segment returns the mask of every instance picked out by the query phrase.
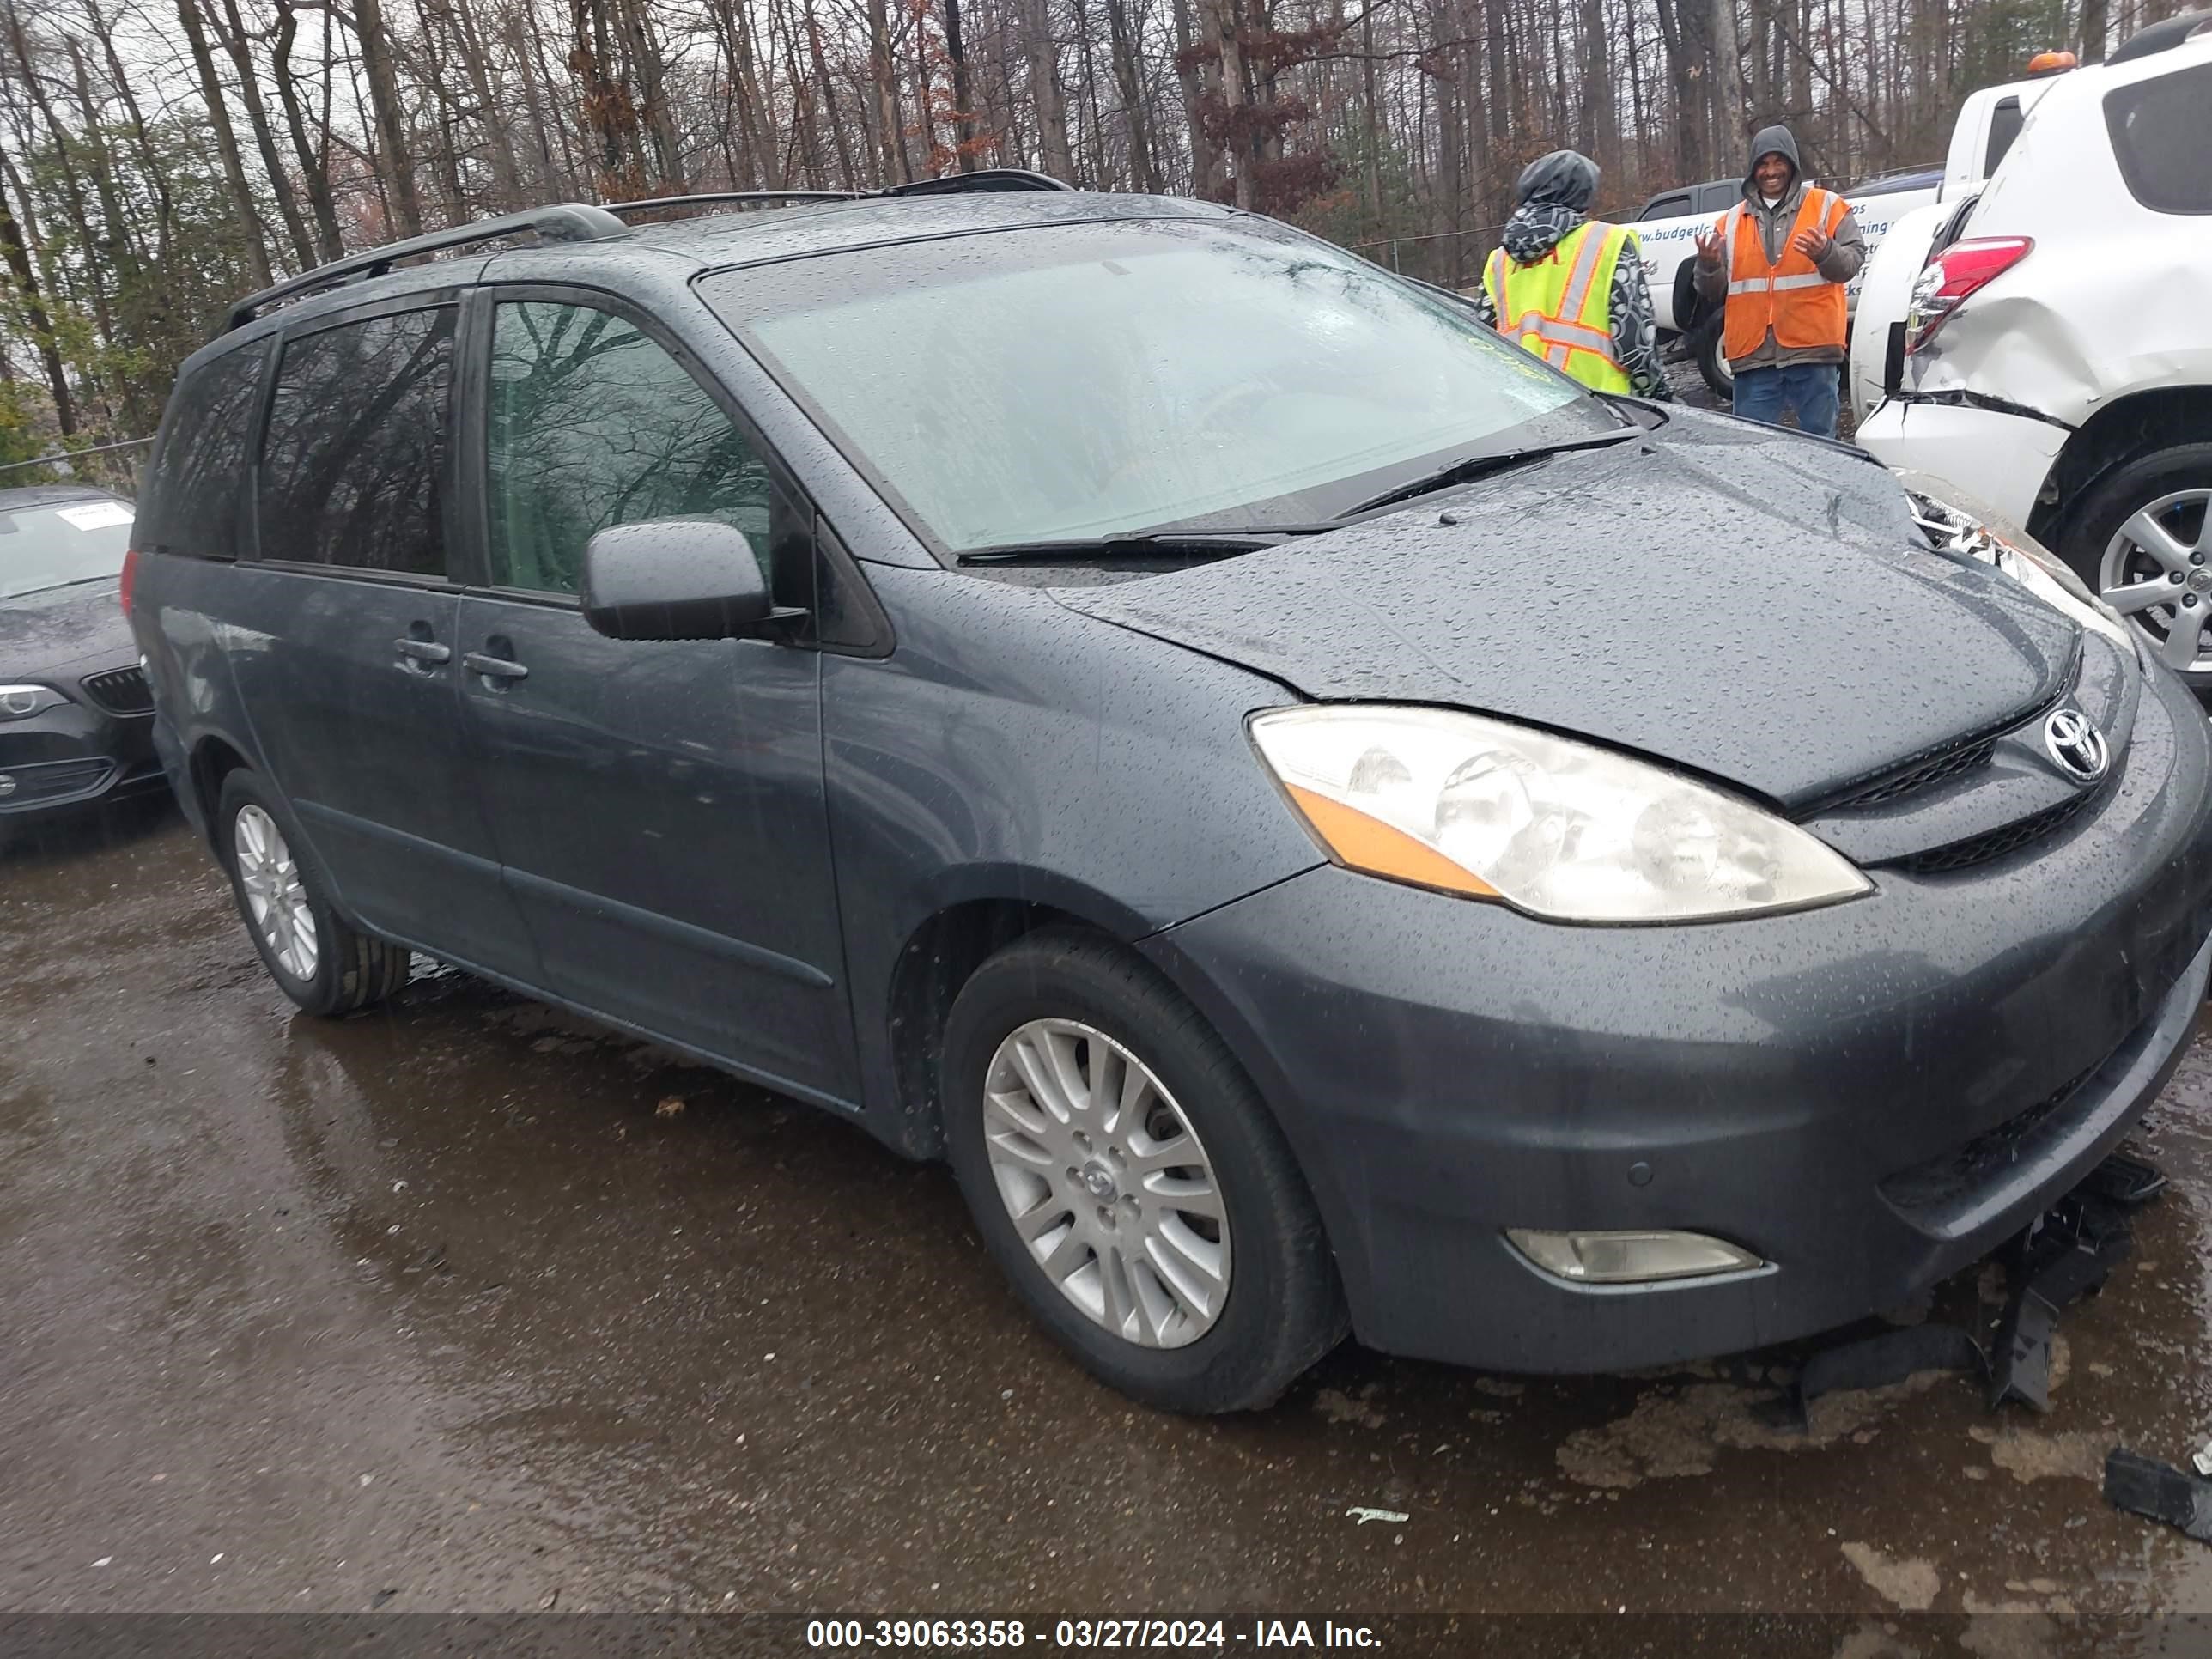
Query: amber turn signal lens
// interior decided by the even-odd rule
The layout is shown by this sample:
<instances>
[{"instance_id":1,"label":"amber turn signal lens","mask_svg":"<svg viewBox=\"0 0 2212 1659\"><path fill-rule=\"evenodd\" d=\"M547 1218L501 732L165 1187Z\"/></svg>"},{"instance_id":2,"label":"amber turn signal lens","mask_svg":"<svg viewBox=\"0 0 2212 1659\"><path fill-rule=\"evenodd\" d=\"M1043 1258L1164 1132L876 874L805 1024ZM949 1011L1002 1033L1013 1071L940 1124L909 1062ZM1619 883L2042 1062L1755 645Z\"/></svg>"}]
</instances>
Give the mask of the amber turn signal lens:
<instances>
[{"instance_id":1,"label":"amber turn signal lens","mask_svg":"<svg viewBox=\"0 0 2212 1659\"><path fill-rule=\"evenodd\" d=\"M1411 836L1360 811L1294 784L1285 784L1287 791L1323 846L1338 862L1362 872L1471 896L1498 897L1496 889Z\"/></svg>"}]
</instances>

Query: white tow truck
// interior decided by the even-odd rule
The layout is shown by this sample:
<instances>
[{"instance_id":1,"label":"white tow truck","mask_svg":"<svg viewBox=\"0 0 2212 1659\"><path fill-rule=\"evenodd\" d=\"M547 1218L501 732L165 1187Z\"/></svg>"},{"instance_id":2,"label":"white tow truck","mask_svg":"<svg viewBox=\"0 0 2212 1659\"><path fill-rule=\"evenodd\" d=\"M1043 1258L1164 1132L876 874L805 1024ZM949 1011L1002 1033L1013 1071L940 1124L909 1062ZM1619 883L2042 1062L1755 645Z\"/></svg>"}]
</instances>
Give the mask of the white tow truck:
<instances>
[{"instance_id":1,"label":"white tow truck","mask_svg":"<svg viewBox=\"0 0 2212 1659\"><path fill-rule=\"evenodd\" d=\"M1921 226L1919 252L1924 252L1942 204L1984 179L2019 133L2027 109L2047 82L2033 79L1978 90L1966 100L1954 126L1944 168L1912 168L1878 175L1842 191L1856 214L1869 252L1867 264L1846 291L1856 312L1865 285L1876 276L1876 253L1903 225ZM1631 223L1638 240L1662 341L1694 357L1708 386L1717 397L1729 398L1733 382L1721 349L1720 309L1699 300L1694 289L1695 239L1741 198L1741 176L1662 191L1648 200ZM1904 284L1907 291L1921 262L1916 254Z\"/></svg>"}]
</instances>

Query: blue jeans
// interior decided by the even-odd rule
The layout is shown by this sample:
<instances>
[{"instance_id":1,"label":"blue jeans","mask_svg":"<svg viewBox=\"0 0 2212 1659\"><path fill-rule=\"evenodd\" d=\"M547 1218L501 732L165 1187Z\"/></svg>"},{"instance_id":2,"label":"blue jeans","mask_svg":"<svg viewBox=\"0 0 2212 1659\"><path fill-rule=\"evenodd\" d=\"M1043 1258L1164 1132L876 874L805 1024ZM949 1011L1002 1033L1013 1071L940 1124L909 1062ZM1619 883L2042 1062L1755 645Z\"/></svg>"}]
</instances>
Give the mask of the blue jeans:
<instances>
[{"instance_id":1,"label":"blue jeans","mask_svg":"<svg viewBox=\"0 0 2212 1659\"><path fill-rule=\"evenodd\" d=\"M1767 424L1782 425L1785 410L1795 407L1800 431L1832 439L1838 434L1839 367L1834 363L1822 363L1755 368L1736 374L1734 380L1733 411L1737 416Z\"/></svg>"}]
</instances>

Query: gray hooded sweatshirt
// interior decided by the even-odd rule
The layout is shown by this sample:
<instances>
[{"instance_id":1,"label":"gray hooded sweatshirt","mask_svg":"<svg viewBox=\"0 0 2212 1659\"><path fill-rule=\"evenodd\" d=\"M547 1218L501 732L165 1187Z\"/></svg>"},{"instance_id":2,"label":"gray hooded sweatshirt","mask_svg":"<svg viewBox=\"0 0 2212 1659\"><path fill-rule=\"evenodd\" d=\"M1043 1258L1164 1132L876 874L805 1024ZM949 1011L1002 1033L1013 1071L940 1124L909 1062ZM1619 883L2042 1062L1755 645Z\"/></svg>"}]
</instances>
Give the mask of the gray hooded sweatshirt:
<instances>
[{"instance_id":1,"label":"gray hooded sweatshirt","mask_svg":"<svg viewBox=\"0 0 2212 1659\"><path fill-rule=\"evenodd\" d=\"M1804 183L1797 144L1789 128L1778 125L1762 129L1753 140L1750 167L1742 184L1746 210L1760 229L1769 260L1778 263L1804 197ZM1834 234L1831 251L1816 264L1820 274L1832 283L1846 283L1859 273L1867 254L1863 234L1853 212L1847 210ZM1841 346L1790 349L1780 347L1770 328L1760 345L1747 357L1730 359L1731 372L1809 363L1840 363L1845 360L1846 349ZM1759 192L1754 175L1758 162L1769 154L1780 154L1793 171L1790 185L1780 201L1769 209ZM1725 301L1733 252L1724 247L1718 267L1696 266L1695 282L1699 296L1712 303Z\"/></svg>"}]
</instances>

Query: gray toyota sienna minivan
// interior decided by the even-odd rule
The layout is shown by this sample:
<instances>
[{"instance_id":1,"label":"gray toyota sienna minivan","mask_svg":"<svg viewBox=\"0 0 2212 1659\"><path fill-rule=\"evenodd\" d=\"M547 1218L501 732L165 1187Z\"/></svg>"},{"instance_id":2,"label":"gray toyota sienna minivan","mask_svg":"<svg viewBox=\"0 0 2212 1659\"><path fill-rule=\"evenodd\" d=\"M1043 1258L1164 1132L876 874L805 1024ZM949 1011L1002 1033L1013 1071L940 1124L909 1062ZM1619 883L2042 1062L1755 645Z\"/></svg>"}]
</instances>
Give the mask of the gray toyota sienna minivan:
<instances>
[{"instance_id":1,"label":"gray toyota sienna minivan","mask_svg":"<svg viewBox=\"0 0 2212 1659\"><path fill-rule=\"evenodd\" d=\"M904 1155L946 1159L1016 1292L1089 1368L1145 1401L1197 1412L1264 1404L1347 1331L1386 1351L1524 1371L1639 1367L1805 1335L1898 1304L2017 1234L2101 1159L2161 1087L2205 994L2212 911L2212 740L2189 694L2040 549L1838 447L1711 415L1589 395L1438 295L1270 221L1197 202L1080 194L994 173L886 195L777 206L699 198L672 223L570 204L380 249L255 295L183 370L137 523L126 600L157 699L156 743L278 986L310 1013L354 1011L399 988L420 951L849 1116Z\"/></svg>"}]
</instances>

